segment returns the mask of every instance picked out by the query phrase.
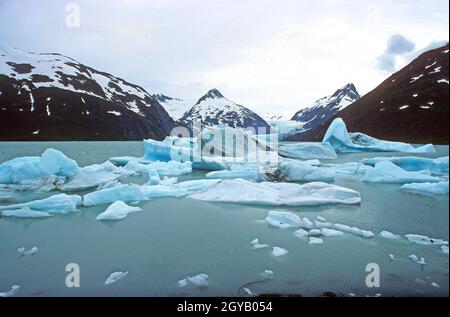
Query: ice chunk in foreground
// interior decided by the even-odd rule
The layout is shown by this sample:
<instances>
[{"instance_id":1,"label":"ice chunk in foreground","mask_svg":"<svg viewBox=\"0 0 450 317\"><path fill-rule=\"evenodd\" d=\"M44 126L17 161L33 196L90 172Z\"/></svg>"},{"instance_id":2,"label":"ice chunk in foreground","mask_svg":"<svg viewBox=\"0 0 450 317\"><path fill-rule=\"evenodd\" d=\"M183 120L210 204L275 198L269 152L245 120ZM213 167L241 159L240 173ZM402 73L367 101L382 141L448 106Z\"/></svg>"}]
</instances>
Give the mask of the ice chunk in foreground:
<instances>
[{"instance_id":1,"label":"ice chunk in foreground","mask_svg":"<svg viewBox=\"0 0 450 317\"><path fill-rule=\"evenodd\" d=\"M29 250L26 250L25 247L22 247L18 249L18 251L21 255L22 256L26 256L33 255L38 252L38 248L37 247L33 247Z\"/></svg>"},{"instance_id":2,"label":"ice chunk in foreground","mask_svg":"<svg viewBox=\"0 0 450 317\"><path fill-rule=\"evenodd\" d=\"M126 218L129 213L132 213L144 211L141 208L137 207L133 207L129 206L122 201L117 201L112 204L102 213L98 215L96 219L99 220L120 220Z\"/></svg>"},{"instance_id":3,"label":"ice chunk in foreground","mask_svg":"<svg viewBox=\"0 0 450 317\"><path fill-rule=\"evenodd\" d=\"M302 185L287 183L274 183L270 182L254 183L241 179L224 180L208 188L203 192L191 194L190 198L207 201L225 202L234 203L276 206L276 205L295 206L313 206L327 204L357 204L361 202L360 194L353 190L335 185L323 183L310 183Z\"/></svg>"},{"instance_id":4,"label":"ice chunk in foreground","mask_svg":"<svg viewBox=\"0 0 450 317\"><path fill-rule=\"evenodd\" d=\"M298 161L286 161L279 164L279 169L283 178L287 181L296 181L309 182L318 181L331 182L335 180L336 174L333 170L319 167L313 166L307 163Z\"/></svg>"},{"instance_id":5,"label":"ice chunk in foreground","mask_svg":"<svg viewBox=\"0 0 450 317\"><path fill-rule=\"evenodd\" d=\"M302 223L301 219L299 216L289 212L271 211L270 211L265 219L266 223L273 227L284 229L290 228L298 226Z\"/></svg>"},{"instance_id":6,"label":"ice chunk in foreground","mask_svg":"<svg viewBox=\"0 0 450 317\"><path fill-rule=\"evenodd\" d=\"M360 162L365 165L374 166L378 163L384 161L388 161L407 171L417 171L428 170L434 173L449 173L449 157L443 157L435 159L426 158L420 157L408 156L406 157L382 157L366 158L361 160Z\"/></svg>"},{"instance_id":7,"label":"ice chunk in foreground","mask_svg":"<svg viewBox=\"0 0 450 317\"><path fill-rule=\"evenodd\" d=\"M278 247L273 247L272 254L275 257L280 257L288 254L289 252L285 249Z\"/></svg>"},{"instance_id":8,"label":"ice chunk in foreground","mask_svg":"<svg viewBox=\"0 0 450 317\"><path fill-rule=\"evenodd\" d=\"M266 244L261 244L259 240L260 239L255 239L251 241L250 244L254 250L260 249L268 247L268 245Z\"/></svg>"},{"instance_id":9,"label":"ice chunk in foreground","mask_svg":"<svg viewBox=\"0 0 450 317\"><path fill-rule=\"evenodd\" d=\"M387 231L383 231L379 234L382 238L392 240L396 240L400 238L398 235L392 233L392 232Z\"/></svg>"},{"instance_id":10,"label":"ice chunk in foreground","mask_svg":"<svg viewBox=\"0 0 450 317\"><path fill-rule=\"evenodd\" d=\"M405 143L380 140L358 132L356 133L348 133L345 123L341 118L336 118L330 125L324 137L323 142L328 142L334 148L336 152L341 153L361 152L370 151L404 152L408 153L423 153L426 151L436 151L429 145L415 149L412 145Z\"/></svg>"},{"instance_id":11,"label":"ice chunk in foreground","mask_svg":"<svg viewBox=\"0 0 450 317\"><path fill-rule=\"evenodd\" d=\"M294 232L294 235L299 238L304 238L308 236L308 231L307 231L303 229L299 229Z\"/></svg>"},{"instance_id":12,"label":"ice chunk in foreground","mask_svg":"<svg viewBox=\"0 0 450 317\"><path fill-rule=\"evenodd\" d=\"M417 244L426 245L448 245L448 242L444 240L431 238L427 236L414 234L408 234L404 236L408 239L408 240Z\"/></svg>"},{"instance_id":13,"label":"ice chunk in foreground","mask_svg":"<svg viewBox=\"0 0 450 317\"><path fill-rule=\"evenodd\" d=\"M448 182L426 183L416 183L406 184L400 187L404 191L405 191L417 194L428 195L440 195L449 194L449 182L447 181Z\"/></svg>"},{"instance_id":14,"label":"ice chunk in foreground","mask_svg":"<svg viewBox=\"0 0 450 317\"><path fill-rule=\"evenodd\" d=\"M387 183L402 183L415 182L419 183L426 182L438 182L442 180L440 178L429 175L422 172L412 172L406 171L392 163L388 161L382 161L377 163L373 169L368 170L362 180L366 182Z\"/></svg>"},{"instance_id":15,"label":"ice chunk in foreground","mask_svg":"<svg viewBox=\"0 0 450 317\"><path fill-rule=\"evenodd\" d=\"M13 285L9 291L4 292L0 292L0 297L9 297L13 296L19 292L20 286L18 285Z\"/></svg>"},{"instance_id":16,"label":"ice chunk in foreground","mask_svg":"<svg viewBox=\"0 0 450 317\"><path fill-rule=\"evenodd\" d=\"M8 184L19 183L20 181L42 177L47 175L39 168L40 157L19 157L11 160L0 164L0 183L4 184Z\"/></svg>"},{"instance_id":17,"label":"ice chunk in foreground","mask_svg":"<svg viewBox=\"0 0 450 317\"><path fill-rule=\"evenodd\" d=\"M115 283L124 278L128 275L128 272L114 272L109 276L105 282L105 285L110 285Z\"/></svg>"},{"instance_id":18,"label":"ice chunk in foreground","mask_svg":"<svg viewBox=\"0 0 450 317\"><path fill-rule=\"evenodd\" d=\"M28 218L40 218L51 217L52 215L47 212L42 212L30 209L29 207L23 207L23 208L12 210L5 210L0 212L1 215L5 217Z\"/></svg>"},{"instance_id":19,"label":"ice chunk in foreground","mask_svg":"<svg viewBox=\"0 0 450 317\"><path fill-rule=\"evenodd\" d=\"M312 159L336 159L337 155L335 151L332 146L328 143L299 142L294 143L286 144L279 144L279 154L284 157L307 160Z\"/></svg>"},{"instance_id":20,"label":"ice chunk in foreground","mask_svg":"<svg viewBox=\"0 0 450 317\"><path fill-rule=\"evenodd\" d=\"M79 167L76 161L69 158L60 151L53 149L47 149L42 155L39 165L40 169L44 172L49 175L63 176L68 177L72 177L76 175L79 171Z\"/></svg>"},{"instance_id":21,"label":"ice chunk in foreground","mask_svg":"<svg viewBox=\"0 0 450 317\"><path fill-rule=\"evenodd\" d=\"M12 205L8 206L0 206L0 210L10 210L26 208L27 207L33 210L44 212L61 214L65 214L77 211L77 206L81 200L81 197L74 195L70 196L65 194L58 194L45 199L33 201L25 203Z\"/></svg>"},{"instance_id":22,"label":"ice chunk in foreground","mask_svg":"<svg viewBox=\"0 0 450 317\"><path fill-rule=\"evenodd\" d=\"M443 245L442 247L441 245L441 250L444 254L449 255L449 247L445 245Z\"/></svg>"}]
</instances>

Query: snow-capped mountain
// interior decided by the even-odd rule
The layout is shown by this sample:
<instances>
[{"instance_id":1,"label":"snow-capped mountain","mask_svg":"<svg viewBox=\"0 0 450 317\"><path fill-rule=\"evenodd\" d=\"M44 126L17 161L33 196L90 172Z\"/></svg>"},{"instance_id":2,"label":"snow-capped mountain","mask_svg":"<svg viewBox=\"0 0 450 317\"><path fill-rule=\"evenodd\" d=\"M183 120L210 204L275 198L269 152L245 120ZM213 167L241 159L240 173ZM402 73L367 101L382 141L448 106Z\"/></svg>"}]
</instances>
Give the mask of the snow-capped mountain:
<instances>
[{"instance_id":1,"label":"snow-capped mountain","mask_svg":"<svg viewBox=\"0 0 450 317\"><path fill-rule=\"evenodd\" d=\"M161 139L168 135L174 123L162 106L148 93L142 88L110 74L93 69L63 55L51 53L41 54L31 53L16 49L0 46L0 139L52 139L63 140L108 139L115 140L152 138Z\"/></svg>"},{"instance_id":2,"label":"snow-capped mountain","mask_svg":"<svg viewBox=\"0 0 450 317\"><path fill-rule=\"evenodd\" d=\"M266 112L262 117L267 121L287 121L291 120L293 112L294 111L274 111L270 112Z\"/></svg>"},{"instance_id":3,"label":"snow-capped mountain","mask_svg":"<svg viewBox=\"0 0 450 317\"><path fill-rule=\"evenodd\" d=\"M223 124L233 128L264 128L269 129L270 127L267 122L254 112L247 108L227 99L216 89L212 89L197 102L183 117L180 121L188 126L192 126L192 121L200 119L203 125L210 126Z\"/></svg>"},{"instance_id":4,"label":"snow-capped mountain","mask_svg":"<svg viewBox=\"0 0 450 317\"><path fill-rule=\"evenodd\" d=\"M190 109L192 104L190 104L186 101L181 99L175 98L170 97L162 94L156 94L152 95L152 97L157 100L174 120L178 120L182 118L185 113Z\"/></svg>"},{"instance_id":5,"label":"snow-capped mountain","mask_svg":"<svg viewBox=\"0 0 450 317\"><path fill-rule=\"evenodd\" d=\"M425 52L399 71L393 74L372 91L337 114L342 118L351 132L361 132L380 139L399 141L421 144L431 143L440 144L449 144L449 44L442 47ZM299 135L297 140L321 140L334 117L323 125Z\"/></svg>"},{"instance_id":6,"label":"snow-capped mountain","mask_svg":"<svg viewBox=\"0 0 450 317\"><path fill-rule=\"evenodd\" d=\"M332 117L336 115L340 111L341 111L360 98L360 96L355 87L352 83L349 83L330 96L324 97L316 101L313 105L301 110L294 115L291 120L305 123L304 124L304 129L306 130L313 129L328 121Z\"/></svg>"}]
</instances>

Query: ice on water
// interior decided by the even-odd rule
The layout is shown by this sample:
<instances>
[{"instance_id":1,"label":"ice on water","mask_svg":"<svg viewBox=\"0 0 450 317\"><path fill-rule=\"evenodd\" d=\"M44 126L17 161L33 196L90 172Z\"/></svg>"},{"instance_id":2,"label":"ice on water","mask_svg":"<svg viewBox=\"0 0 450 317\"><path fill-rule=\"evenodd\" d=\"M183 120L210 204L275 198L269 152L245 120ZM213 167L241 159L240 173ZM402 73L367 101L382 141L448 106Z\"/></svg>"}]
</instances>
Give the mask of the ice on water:
<instances>
[{"instance_id":1,"label":"ice on water","mask_svg":"<svg viewBox=\"0 0 450 317\"><path fill-rule=\"evenodd\" d=\"M383 183L399 183L401 184L413 182L417 183L430 182L437 182L441 181L441 178L430 175L430 173L426 171L422 171L416 172L407 171L401 168L389 161L381 161L376 163L374 168L368 170L362 179L362 181L368 182Z\"/></svg>"},{"instance_id":2,"label":"ice on water","mask_svg":"<svg viewBox=\"0 0 450 317\"><path fill-rule=\"evenodd\" d=\"M129 206L122 201L117 201L112 204L102 213L98 215L96 219L101 221L108 220L121 220L127 217L128 214L143 211L141 208L137 207L133 207Z\"/></svg>"}]
</instances>

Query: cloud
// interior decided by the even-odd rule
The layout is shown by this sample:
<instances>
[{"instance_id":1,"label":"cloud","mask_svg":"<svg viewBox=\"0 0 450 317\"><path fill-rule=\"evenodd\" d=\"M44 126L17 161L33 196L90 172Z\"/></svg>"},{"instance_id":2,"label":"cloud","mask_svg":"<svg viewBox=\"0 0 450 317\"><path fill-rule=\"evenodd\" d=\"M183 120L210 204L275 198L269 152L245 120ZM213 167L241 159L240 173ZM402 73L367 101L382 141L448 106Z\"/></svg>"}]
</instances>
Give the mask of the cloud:
<instances>
[{"instance_id":1,"label":"cloud","mask_svg":"<svg viewBox=\"0 0 450 317\"><path fill-rule=\"evenodd\" d=\"M394 34L389 38L387 43L387 47L383 54L376 59L377 67L381 70L385 72L392 72L396 70L396 64L397 58L411 52L415 50L416 44L404 36L400 34Z\"/></svg>"}]
</instances>

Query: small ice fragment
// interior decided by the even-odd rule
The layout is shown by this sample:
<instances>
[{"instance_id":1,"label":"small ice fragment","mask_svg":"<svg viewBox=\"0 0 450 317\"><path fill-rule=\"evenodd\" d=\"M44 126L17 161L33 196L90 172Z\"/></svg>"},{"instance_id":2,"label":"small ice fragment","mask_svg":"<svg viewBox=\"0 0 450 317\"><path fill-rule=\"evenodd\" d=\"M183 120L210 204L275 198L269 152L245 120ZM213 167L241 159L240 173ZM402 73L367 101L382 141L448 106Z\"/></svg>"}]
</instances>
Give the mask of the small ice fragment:
<instances>
[{"instance_id":1,"label":"small ice fragment","mask_svg":"<svg viewBox=\"0 0 450 317\"><path fill-rule=\"evenodd\" d=\"M184 279L183 279L177 282L178 286L182 288L187 286L188 284L188 282L186 278Z\"/></svg>"},{"instance_id":2,"label":"small ice fragment","mask_svg":"<svg viewBox=\"0 0 450 317\"><path fill-rule=\"evenodd\" d=\"M322 245L323 243L323 239L319 238L311 237L309 239L309 244L312 245Z\"/></svg>"},{"instance_id":3,"label":"small ice fragment","mask_svg":"<svg viewBox=\"0 0 450 317\"><path fill-rule=\"evenodd\" d=\"M419 278L415 278L417 279L414 279L414 282L418 284L426 285L426 282Z\"/></svg>"},{"instance_id":4,"label":"small ice fragment","mask_svg":"<svg viewBox=\"0 0 450 317\"><path fill-rule=\"evenodd\" d=\"M424 257L422 257L419 262L418 260L417 263L422 265L426 265L426 263Z\"/></svg>"},{"instance_id":5,"label":"small ice fragment","mask_svg":"<svg viewBox=\"0 0 450 317\"><path fill-rule=\"evenodd\" d=\"M379 234L382 238L386 239L395 240L395 239L399 239L399 236L392 233L392 232L387 231L383 231Z\"/></svg>"},{"instance_id":6,"label":"small ice fragment","mask_svg":"<svg viewBox=\"0 0 450 317\"><path fill-rule=\"evenodd\" d=\"M298 226L302 224L302 222L301 218L297 215L289 212L274 211L270 211L265 219L266 223L270 226L282 229L285 229Z\"/></svg>"},{"instance_id":7,"label":"small ice fragment","mask_svg":"<svg viewBox=\"0 0 450 317\"><path fill-rule=\"evenodd\" d=\"M0 292L0 297L9 297L13 296L19 291L20 287L19 285L13 285L9 291L4 292Z\"/></svg>"},{"instance_id":8,"label":"small ice fragment","mask_svg":"<svg viewBox=\"0 0 450 317\"><path fill-rule=\"evenodd\" d=\"M326 219L320 216L318 216L317 219L318 221L325 222L326 220Z\"/></svg>"},{"instance_id":9,"label":"small ice fragment","mask_svg":"<svg viewBox=\"0 0 450 317\"><path fill-rule=\"evenodd\" d=\"M415 255L411 255L410 254L409 259L414 262L418 262L419 260L419 258Z\"/></svg>"},{"instance_id":10,"label":"small ice fragment","mask_svg":"<svg viewBox=\"0 0 450 317\"><path fill-rule=\"evenodd\" d=\"M42 218L51 217L52 215L47 212L43 212L32 210L31 208L27 207L22 207L24 208L14 210L10 210L0 211L0 214L5 217L27 218Z\"/></svg>"},{"instance_id":11,"label":"small ice fragment","mask_svg":"<svg viewBox=\"0 0 450 317\"><path fill-rule=\"evenodd\" d=\"M113 284L124 278L128 275L128 272L114 272L109 276L105 282L105 285L108 285Z\"/></svg>"},{"instance_id":12,"label":"small ice fragment","mask_svg":"<svg viewBox=\"0 0 450 317\"><path fill-rule=\"evenodd\" d=\"M392 261L396 260L395 256L393 254L389 254L389 257L391 261Z\"/></svg>"},{"instance_id":13,"label":"small ice fragment","mask_svg":"<svg viewBox=\"0 0 450 317\"><path fill-rule=\"evenodd\" d=\"M294 235L299 238L303 238L307 236L308 236L308 231L307 231L303 229L300 229L296 231L295 230Z\"/></svg>"},{"instance_id":14,"label":"small ice fragment","mask_svg":"<svg viewBox=\"0 0 450 317\"><path fill-rule=\"evenodd\" d=\"M272 254L275 257L280 257L285 255L289 253L287 250L279 247L273 247Z\"/></svg>"},{"instance_id":15,"label":"small ice fragment","mask_svg":"<svg viewBox=\"0 0 450 317\"><path fill-rule=\"evenodd\" d=\"M349 293L349 295L348 293L349 297L355 297L357 296L353 293Z\"/></svg>"},{"instance_id":16,"label":"small ice fragment","mask_svg":"<svg viewBox=\"0 0 450 317\"><path fill-rule=\"evenodd\" d=\"M314 227L314 223L311 221L306 217L305 216L302 220L302 225L300 226L306 229L313 229Z\"/></svg>"},{"instance_id":17,"label":"small ice fragment","mask_svg":"<svg viewBox=\"0 0 450 317\"><path fill-rule=\"evenodd\" d=\"M254 295L250 289L245 287L244 286L243 290L246 294L251 296Z\"/></svg>"},{"instance_id":18,"label":"small ice fragment","mask_svg":"<svg viewBox=\"0 0 450 317\"><path fill-rule=\"evenodd\" d=\"M206 274L199 274L197 275L192 277L188 277L187 280L195 286L200 287L207 287L209 283L209 276Z\"/></svg>"},{"instance_id":19,"label":"small ice fragment","mask_svg":"<svg viewBox=\"0 0 450 317\"><path fill-rule=\"evenodd\" d=\"M18 252L23 256L33 255L38 252L38 248L37 247L33 247L29 250L28 251L23 247L19 248L18 247Z\"/></svg>"},{"instance_id":20,"label":"small ice fragment","mask_svg":"<svg viewBox=\"0 0 450 317\"><path fill-rule=\"evenodd\" d=\"M449 247L444 245L442 247L441 245L441 250L444 254L449 255Z\"/></svg>"},{"instance_id":21,"label":"small ice fragment","mask_svg":"<svg viewBox=\"0 0 450 317\"><path fill-rule=\"evenodd\" d=\"M433 282L429 285L433 286L431 287L440 288L440 285L436 284L438 283Z\"/></svg>"},{"instance_id":22,"label":"small ice fragment","mask_svg":"<svg viewBox=\"0 0 450 317\"><path fill-rule=\"evenodd\" d=\"M259 240L260 239L254 239L254 240L250 242L250 244L254 250L268 247L268 245L266 244L261 244Z\"/></svg>"},{"instance_id":23,"label":"small ice fragment","mask_svg":"<svg viewBox=\"0 0 450 317\"><path fill-rule=\"evenodd\" d=\"M271 270L264 270L266 271L262 272L262 276L268 278L273 276L274 274L275 273Z\"/></svg>"},{"instance_id":24,"label":"small ice fragment","mask_svg":"<svg viewBox=\"0 0 450 317\"><path fill-rule=\"evenodd\" d=\"M96 219L99 220L121 220L125 218L126 218L129 213L139 212L143 211L141 208L137 207L133 207L129 206L122 201L117 201L112 204L102 213L98 215Z\"/></svg>"},{"instance_id":25,"label":"small ice fragment","mask_svg":"<svg viewBox=\"0 0 450 317\"><path fill-rule=\"evenodd\" d=\"M323 236L328 237L339 237L344 235L345 234L341 231L335 230L336 229L323 228L322 230L321 228L322 234Z\"/></svg>"},{"instance_id":26,"label":"small ice fragment","mask_svg":"<svg viewBox=\"0 0 450 317\"><path fill-rule=\"evenodd\" d=\"M308 234L310 236L318 236L322 234L322 231L319 229L313 229L309 231Z\"/></svg>"},{"instance_id":27,"label":"small ice fragment","mask_svg":"<svg viewBox=\"0 0 450 317\"><path fill-rule=\"evenodd\" d=\"M317 228L331 228L332 226L332 224L328 222L326 222L314 221L314 226Z\"/></svg>"}]
</instances>

